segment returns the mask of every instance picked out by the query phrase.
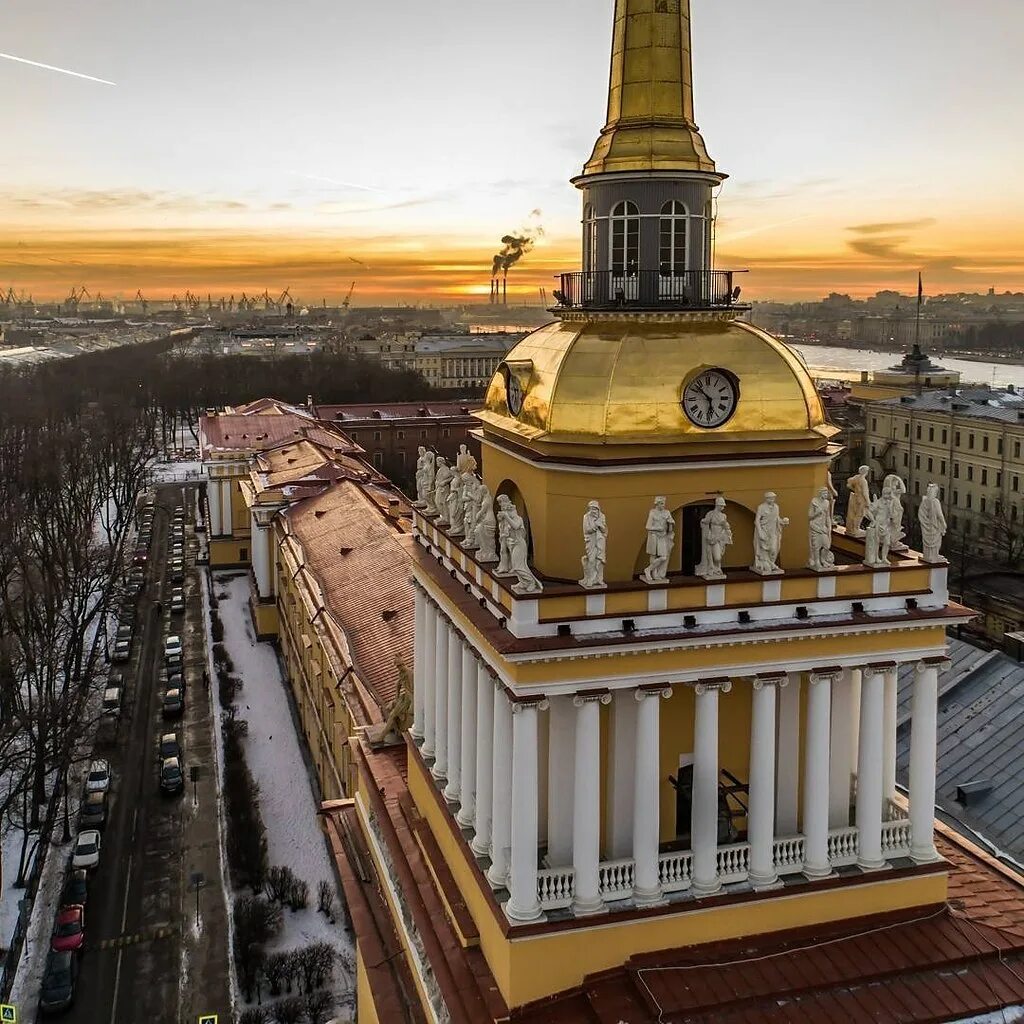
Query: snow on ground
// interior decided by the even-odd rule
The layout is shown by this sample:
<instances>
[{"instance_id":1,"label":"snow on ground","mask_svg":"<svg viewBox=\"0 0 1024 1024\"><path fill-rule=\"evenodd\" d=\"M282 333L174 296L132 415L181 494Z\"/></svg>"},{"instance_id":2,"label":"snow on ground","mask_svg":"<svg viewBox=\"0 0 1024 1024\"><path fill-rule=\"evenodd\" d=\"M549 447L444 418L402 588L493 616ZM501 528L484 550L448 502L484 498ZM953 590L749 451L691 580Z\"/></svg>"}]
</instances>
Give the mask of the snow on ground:
<instances>
[{"instance_id":1,"label":"snow on ground","mask_svg":"<svg viewBox=\"0 0 1024 1024\"><path fill-rule=\"evenodd\" d=\"M184 460L167 462L159 461L152 464L151 473L153 483L168 483L182 481L193 481L203 479L202 462L195 460Z\"/></svg>"},{"instance_id":2,"label":"snow on ground","mask_svg":"<svg viewBox=\"0 0 1024 1024\"><path fill-rule=\"evenodd\" d=\"M249 722L245 759L260 789L260 805L267 833L270 866L287 866L310 886L310 907L300 912L284 911L284 929L270 949L288 949L318 941L327 941L343 951L351 951L350 939L339 923L333 925L316 909L318 882L328 879L337 890L333 867L318 820L318 809L303 757L301 743L291 712L287 689L274 648L270 644L257 642L248 608L249 581L246 575L214 575L214 590L219 599L218 612L223 625L225 646L244 685L237 699L238 715Z\"/></svg>"}]
</instances>

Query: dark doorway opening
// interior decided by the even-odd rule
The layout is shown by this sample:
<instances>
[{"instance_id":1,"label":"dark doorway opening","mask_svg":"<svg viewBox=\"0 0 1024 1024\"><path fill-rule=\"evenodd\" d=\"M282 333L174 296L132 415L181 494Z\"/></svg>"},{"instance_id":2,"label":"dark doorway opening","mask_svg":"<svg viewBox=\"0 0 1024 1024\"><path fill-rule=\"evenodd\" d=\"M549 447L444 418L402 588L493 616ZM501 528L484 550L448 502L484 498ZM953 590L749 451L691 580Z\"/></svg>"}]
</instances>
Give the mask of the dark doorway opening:
<instances>
[{"instance_id":1,"label":"dark doorway opening","mask_svg":"<svg viewBox=\"0 0 1024 1024\"><path fill-rule=\"evenodd\" d=\"M696 568L700 561L702 552L701 519L715 507L712 503L688 506L682 510L682 542L681 546L682 562L682 571L684 575L694 575Z\"/></svg>"}]
</instances>

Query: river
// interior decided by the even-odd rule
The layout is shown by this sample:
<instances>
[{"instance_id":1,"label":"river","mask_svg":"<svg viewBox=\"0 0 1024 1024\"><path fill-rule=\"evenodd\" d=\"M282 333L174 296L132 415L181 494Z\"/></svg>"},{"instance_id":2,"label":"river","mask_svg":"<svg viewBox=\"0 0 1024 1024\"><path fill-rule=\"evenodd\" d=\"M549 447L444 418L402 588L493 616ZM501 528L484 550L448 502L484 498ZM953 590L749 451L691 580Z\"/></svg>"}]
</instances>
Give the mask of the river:
<instances>
[{"instance_id":1,"label":"river","mask_svg":"<svg viewBox=\"0 0 1024 1024\"><path fill-rule=\"evenodd\" d=\"M833 370L840 379L856 378L860 371L886 369L898 363L902 357L897 353L836 347L797 345L792 346L804 359L809 367L822 376ZM1024 365L1008 363L967 360L937 356L933 360L947 369L960 371L963 383L981 383L999 386L1010 384L1024 388Z\"/></svg>"}]
</instances>

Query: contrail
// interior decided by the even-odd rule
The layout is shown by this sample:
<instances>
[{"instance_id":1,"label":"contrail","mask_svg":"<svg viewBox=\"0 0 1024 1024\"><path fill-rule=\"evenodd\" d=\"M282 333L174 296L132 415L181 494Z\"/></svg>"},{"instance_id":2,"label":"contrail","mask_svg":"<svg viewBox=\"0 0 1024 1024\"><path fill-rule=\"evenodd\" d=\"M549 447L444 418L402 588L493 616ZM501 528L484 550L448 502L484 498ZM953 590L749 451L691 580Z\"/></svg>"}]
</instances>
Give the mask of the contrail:
<instances>
[{"instance_id":1,"label":"contrail","mask_svg":"<svg viewBox=\"0 0 1024 1024\"><path fill-rule=\"evenodd\" d=\"M77 78L111 86L117 86L114 82L74 71L31 60L13 55L0 52L0 58L60 73Z\"/></svg>"},{"instance_id":2,"label":"contrail","mask_svg":"<svg viewBox=\"0 0 1024 1024\"><path fill-rule=\"evenodd\" d=\"M384 190L377 188L321 176L308 174L300 172L293 172L297 176L308 180L331 184L342 187L381 194L387 194Z\"/></svg>"}]
</instances>

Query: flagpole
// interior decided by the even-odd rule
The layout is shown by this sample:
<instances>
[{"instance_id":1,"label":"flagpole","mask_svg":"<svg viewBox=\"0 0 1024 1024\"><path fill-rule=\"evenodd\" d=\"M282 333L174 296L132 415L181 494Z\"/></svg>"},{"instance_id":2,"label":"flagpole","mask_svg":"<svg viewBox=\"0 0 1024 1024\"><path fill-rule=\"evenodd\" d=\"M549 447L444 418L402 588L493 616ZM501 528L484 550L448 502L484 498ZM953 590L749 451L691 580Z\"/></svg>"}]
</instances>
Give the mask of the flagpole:
<instances>
[{"instance_id":1,"label":"flagpole","mask_svg":"<svg viewBox=\"0 0 1024 1024\"><path fill-rule=\"evenodd\" d=\"M917 304L917 309L915 329L915 347L919 348L920 344L920 335L921 319L923 299L923 277L921 272L919 272L919 282Z\"/></svg>"}]
</instances>

